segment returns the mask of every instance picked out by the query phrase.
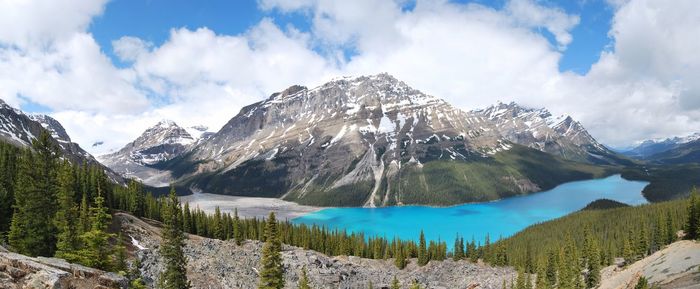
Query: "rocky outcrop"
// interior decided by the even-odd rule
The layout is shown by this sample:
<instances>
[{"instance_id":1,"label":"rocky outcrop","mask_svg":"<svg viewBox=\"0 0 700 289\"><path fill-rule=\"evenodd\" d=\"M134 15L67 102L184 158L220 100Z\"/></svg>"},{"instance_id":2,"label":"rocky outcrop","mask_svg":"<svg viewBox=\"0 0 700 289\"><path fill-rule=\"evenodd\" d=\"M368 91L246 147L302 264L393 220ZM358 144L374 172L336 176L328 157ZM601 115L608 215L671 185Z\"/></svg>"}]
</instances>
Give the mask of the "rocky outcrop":
<instances>
[{"instance_id":1,"label":"rocky outcrop","mask_svg":"<svg viewBox=\"0 0 700 289\"><path fill-rule=\"evenodd\" d=\"M654 288L689 288L700 289L700 243L693 241L680 241L671 244L659 251L626 267L618 266L612 266L604 268L601 275L602 279L599 289L632 289L637 283L640 276L644 276Z\"/></svg>"},{"instance_id":2,"label":"rocky outcrop","mask_svg":"<svg viewBox=\"0 0 700 289\"><path fill-rule=\"evenodd\" d=\"M34 258L14 253L8 252L0 246L0 288L5 289L42 289L46 288L57 289L104 289L113 288L126 289L128 284L127 279L114 273L101 271L96 269L69 263L62 259L38 257Z\"/></svg>"},{"instance_id":3,"label":"rocky outcrop","mask_svg":"<svg viewBox=\"0 0 700 289\"><path fill-rule=\"evenodd\" d=\"M285 245L282 253L285 272L286 288L296 288L303 267L307 268L310 281L313 288L367 288L368 282L372 282L375 288L387 288L395 275L405 287L415 279L426 288L435 289L467 288L476 286L480 288L501 288L504 280L508 283L515 277L515 272L510 268L499 268L463 261L455 262L451 260L430 263L423 267L418 267L415 259L402 271L393 266L393 260L375 260L344 256L338 257L331 257L315 252ZM233 241L222 241L190 235L186 243L185 254L188 260L188 277L194 288L257 288L258 273L262 243L255 241L247 241L239 247ZM142 261L141 271L147 284L153 285L164 268L158 252L159 240L159 229L143 221L126 214L118 214L114 217L121 225L123 234L132 236L137 244L143 249L135 252L135 256Z\"/></svg>"}]
</instances>

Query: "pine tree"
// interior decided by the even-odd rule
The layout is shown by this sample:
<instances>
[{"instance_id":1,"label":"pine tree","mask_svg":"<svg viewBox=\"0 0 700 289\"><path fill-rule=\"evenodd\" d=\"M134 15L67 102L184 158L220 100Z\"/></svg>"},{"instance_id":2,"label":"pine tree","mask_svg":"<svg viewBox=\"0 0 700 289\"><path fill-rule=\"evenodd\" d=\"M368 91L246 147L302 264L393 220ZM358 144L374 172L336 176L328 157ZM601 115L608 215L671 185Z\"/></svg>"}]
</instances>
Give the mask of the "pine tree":
<instances>
[{"instance_id":1,"label":"pine tree","mask_svg":"<svg viewBox=\"0 0 700 289\"><path fill-rule=\"evenodd\" d=\"M215 208L215 212L213 220L214 222L214 238L218 239L223 240L225 239L225 235L223 222L221 212L218 206Z\"/></svg>"},{"instance_id":2,"label":"pine tree","mask_svg":"<svg viewBox=\"0 0 700 289\"><path fill-rule=\"evenodd\" d=\"M403 248L402 249L401 241L397 239L396 238L395 245L395 251L394 255L395 261L395 266L400 269L404 269L406 267L407 263Z\"/></svg>"},{"instance_id":3,"label":"pine tree","mask_svg":"<svg viewBox=\"0 0 700 289\"><path fill-rule=\"evenodd\" d=\"M421 230L419 240L418 260L418 264L419 266L423 266L427 264L429 260L428 259L428 255L426 246L426 242L423 230Z\"/></svg>"},{"instance_id":4,"label":"pine tree","mask_svg":"<svg viewBox=\"0 0 700 289\"><path fill-rule=\"evenodd\" d=\"M374 289L372 281L370 280L368 283L368 289Z\"/></svg>"},{"instance_id":5,"label":"pine tree","mask_svg":"<svg viewBox=\"0 0 700 289\"><path fill-rule=\"evenodd\" d=\"M74 185L73 169L67 161L64 162L59 173L59 187L57 196L58 200L58 209L54 219L54 223L58 231L57 240L57 248L55 256L59 258L63 258L69 261L78 261L72 258L75 254L79 247L78 230L77 225L77 208L74 202L75 195L74 191L75 183Z\"/></svg>"},{"instance_id":6,"label":"pine tree","mask_svg":"<svg viewBox=\"0 0 700 289\"><path fill-rule=\"evenodd\" d=\"M299 282L298 285L298 289L310 289L309 282L307 274L307 271L305 265L302 269L301 273L301 277Z\"/></svg>"},{"instance_id":7,"label":"pine tree","mask_svg":"<svg viewBox=\"0 0 700 289\"><path fill-rule=\"evenodd\" d=\"M266 223L265 232L265 243L262 254L260 276L259 289L280 289L284 287L283 268L282 260L280 252L281 250L281 244L275 213L271 212Z\"/></svg>"},{"instance_id":8,"label":"pine tree","mask_svg":"<svg viewBox=\"0 0 700 289\"><path fill-rule=\"evenodd\" d=\"M455 241L454 249L453 260L456 261L463 259L465 256L464 242L462 238L458 235Z\"/></svg>"},{"instance_id":9,"label":"pine tree","mask_svg":"<svg viewBox=\"0 0 700 289\"><path fill-rule=\"evenodd\" d=\"M56 231L53 221L56 210L56 178L57 150L47 131L43 131L39 137L32 142L33 152L27 149L18 165L17 186L15 194L15 209L9 234L10 245L19 253L32 256L54 256L56 241Z\"/></svg>"},{"instance_id":10,"label":"pine tree","mask_svg":"<svg viewBox=\"0 0 700 289\"><path fill-rule=\"evenodd\" d=\"M523 268L519 268L517 272L516 287L518 289L528 289L528 285L526 282L526 275Z\"/></svg>"},{"instance_id":11,"label":"pine tree","mask_svg":"<svg viewBox=\"0 0 700 289\"><path fill-rule=\"evenodd\" d=\"M673 218L670 211L667 211L666 220L666 244L670 244L676 241L677 236Z\"/></svg>"},{"instance_id":12,"label":"pine tree","mask_svg":"<svg viewBox=\"0 0 700 289\"><path fill-rule=\"evenodd\" d=\"M185 203L183 209L183 232L188 233L193 233L193 228L191 212L189 207L189 203Z\"/></svg>"},{"instance_id":13,"label":"pine tree","mask_svg":"<svg viewBox=\"0 0 700 289\"><path fill-rule=\"evenodd\" d=\"M180 205L173 186L171 186L170 194L164 206L163 217L164 226L163 233L163 240L159 251L164 260L165 265L165 270L161 275L158 283L158 287L164 289L187 289L191 287L190 283L187 279L186 272L187 261L183 251L185 237L181 229L181 220L179 219L181 210Z\"/></svg>"},{"instance_id":14,"label":"pine tree","mask_svg":"<svg viewBox=\"0 0 700 289\"><path fill-rule=\"evenodd\" d=\"M587 262L588 268L588 273L586 277L586 282L587 288L593 288L597 286L600 281L600 272L601 268L600 251L597 240L592 238L590 242L589 254Z\"/></svg>"},{"instance_id":15,"label":"pine tree","mask_svg":"<svg viewBox=\"0 0 700 289\"><path fill-rule=\"evenodd\" d=\"M414 279L414 280L411 285L410 288L411 289L422 289L422 287L418 282L418 281Z\"/></svg>"},{"instance_id":16,"label":"pine tree","mask_svg":"<svg viewBox=\"0 0 700 289\"><path fill-rule=\"evenodd\" d=\"M234 215L233 226L234 226L233 230L235 243L240 246L243 243L244 239L243 229L240 223L240 218L239 218L237 209L238 208L234 209Z\"/></svg>"},{"instance_id":17,"label":"pine tree","mask_svg":"<svg viewBox=\"0 0 700 289\"><path fill-rule=\"evenodd\" d=\"M693 240L698 238L698 234L700 218L700 205L698 205L698 201L697 192L696 188L693 188L689 199L688 208L687 218L684 230L685 230L685 238L688 239Z\"/></svg>"},{"instance_id":18,"label":"pine tree","mask_svg":"<svg viewBox=\"0 0 700 289\"><path fill-rule=\"evenodd\" d=\"M90 231L83 233L81 236L83 247L78 253L78 258L81 264L103 270L111 270L113 267L113 260L114 251L109 241L114 235L106 232L108 226L110 222L111 218L104 206L104 199L99 192L95 199L95 206L91 208L91 222L92 226Z\"/></svg>"},{"instance_id":19,"label":"pine tree","mask_svg":"<svg viewBox=\"0 0 700 289\"><path fill-rule=\"evenodd\" d=\"M555 250L551 250L548 255L546 267L546 279L549 286L547 287L554 287L557 283L557 270L558 264L557 259L557 255Z\"/></svg>"},{"instance_id":20,"label":"pine tree","mask_svg":"<svg viewBox=\"0 0 700 289\"><path fill-rule=\"evenodd\" d=\"M393 289L401 289L400 283L399 282L396 276L395 275L392 281L391 286L390 288Z\"/></svg>"},{"instance_id":21,"label":"pine tree","mask_svg":"<svg viewBox=\"0 0 700 289\"><path fill-rule=\"evenodd\" d=\"M81 234L90 230L90 223L89 214L90 206L88 202L88 194L85 192L83 192L81 200L79 217L78 226L78 230Z\"/></svg>"},{"instance_id":22,"label":"pine tree","mask_svg":"<svg viewBox=\"0 0 700 289\"><path fill-rule=\"evenodd\" d=\"M114 271L119 272L126 272L127 269L128 271L127 257L128 259L126 247L122 243L122 236L120 232L116 239L117 244L115 245L114 252L115 263L114 264Z\"/></svg>"}]
</instances>

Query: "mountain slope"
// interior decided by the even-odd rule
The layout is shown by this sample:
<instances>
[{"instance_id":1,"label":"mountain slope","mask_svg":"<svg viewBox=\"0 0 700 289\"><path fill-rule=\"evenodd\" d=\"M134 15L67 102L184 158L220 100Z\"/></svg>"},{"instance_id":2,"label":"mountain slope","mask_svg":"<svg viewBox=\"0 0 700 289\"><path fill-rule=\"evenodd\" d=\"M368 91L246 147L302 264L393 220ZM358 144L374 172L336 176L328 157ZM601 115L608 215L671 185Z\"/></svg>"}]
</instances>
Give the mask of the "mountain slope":
<instances>
[{"instance_id":1,"label":"mountain slope","mask_svg":"<svg viewBox=\"0 0 700 289\"><path fill-rule=\"evenodd\" d=\"M150 167L150 165L169 160L183 153L195 140L186 129L179 126L174 122L169 120L163 120L152 127L147 129L135 140L116 152L98 157L100 161L107 166L129 178L134 177L143 181L145 184L155 186L167 186L171 179L170 174Z\"/></svg>"},{"instance_id":2,"label":"mountain slope","mask_svg":"<svg viewBox=\"0 0 700 289\"><path fill-rule=\"evenodd\" d=\"M509 141L558 156L565 159L588 163L613 165L622 164L630 164L630 161L619 156L595 140L580 123L569 116L553 117L549 111L543 108L537 109L527 108L520 106L515 103L506 104L500 103L475 112L494 122L497 129L503 137Z\"/></svg>"},{"instance_id":3,"label":"mountain slope","mask_svg":"<svg viewBox=\"0 0 700 289\"><path fill-rule=\"evenodd\" d=\"M180 184L211 193L251 196L276 197L307 204L331 206L382 206L400 204L448 204L490 200L547 189L562 182L605 175L602 168L561 158L566 155L546 152L545 147L565 147L585 151L584 146L598 144L591 138L585 143L582 134L565 135L571 131L553 127L547 131L554 137L543 148L533 149L531 143L502 133L503 128L484 111L465 112L436 97L425 94L386 74L338 79L313 89L293 86L262 101L245 107L219 131L178 157L155 166L172 172Z\"/></svg>"},{"instance_id":4,"label":"mountain slope","mask_svg":"<svg viewBox=\"0 0 700 289\"><path fill-rule=\"evenodd\" d=\"M656 163L669 164L699 163L700 163L700 140L694 140L688 142L677 144L674 147L664 151L648 156L647 159Z\"/></svg>"},{"instance_id":5,"label":"mountain slope","mask_svg":"<svg viewBox=\"0 0 700 289\"><path fill-rule=\"evenodd\" d=\"M113 171L101 165L94 157L84 150L77 144L72 141L61 124L56 120L46 115L28 115L21 111L10 106L0 99L0 140L5 141L20 147L26 147L30 146L33 140L45 130L50 133L54 142L61 151L63 156L67 157L71 162L79 164L98 165L103 167L105 172L112 181L119 183L123 183L122 177Z\"/></svg>"},{"instance_id":6,"label":"mountain slope","mask_svg":"<svg viewBox=\"0 0 700 289\"><path fill-rule=\"evenodd\" d=\"M632 157L643 159L652 159L654 155L658 155L668 151L670 151L686 144L700 140L700 133L695 133L687 136L662 139L645 140L632 149L622 153Z\"/></svg>"}]
</instances>

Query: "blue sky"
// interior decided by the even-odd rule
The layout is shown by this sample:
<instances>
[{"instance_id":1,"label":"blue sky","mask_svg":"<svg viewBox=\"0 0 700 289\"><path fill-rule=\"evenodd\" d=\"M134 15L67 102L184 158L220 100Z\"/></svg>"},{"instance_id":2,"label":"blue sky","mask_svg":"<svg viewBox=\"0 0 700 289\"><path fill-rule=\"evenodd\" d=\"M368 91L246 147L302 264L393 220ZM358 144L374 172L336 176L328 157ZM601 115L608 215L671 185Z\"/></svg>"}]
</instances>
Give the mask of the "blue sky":
<instances>
[{"instance_id":1,"label":"blue sky","mask_svg":"<svg viewBox=\"0 0 700 289\"><path fill-rule=\"evenodd\" d=\"M265 18L271 19L280 27L291 25L302 31L309 32L312 20L304 12L281 13L277 10L267 11L260 9L257 1L239 1L217 0L200 1L178 0L113 0L108 3L104 14L95 18L89 29L106 54L111 57L115 65L123 66L111 49L113 41L123 36L134 36L160 47L168 38L172 28L187 28L192 30L206 26L218 34L235 35L243 33ZM613 14L613 8L603 0L578 0L576 1L539 1L543 6L556 7L580 17L580 22L571 32L574 41L564 50L559 66L560 71L571 71L584 75L599 58L601 52L612 43L608 35ZM507 2L503 0L484 0L464 1L453 1L459 3L475 3L501 10ZM536 31L548 38L552 45L557 46L553 36L545 28ZM411 2L404 4L405 9L413 9ZM353 56L353 50L345 50L347 56Z\"/></svg>"},{"instance_id":2,"label":"blue sky","mask_svg":"<svg viewBox=\"0 0 700 289\"><path fill-rule=\"evenodd\" d=\"M0 1L0 99L29 112L48 113L60 121L75 141L85 148L100 140L106 144L90 152L97 154L123 146L161 119L171 119L183 126L204 125L215 131L239 112L240 108L296 84L314 87L339 76L357 76L387 72L416 89L441 98L463 110L483 108L500 101L536 108L547 108L554 115L569 115L581 123L599 141L613 147L627 146L646 139L685 135L700 131L700 41L700 11L697 0L451 0L340 1L326 0L259 0L255 1L213 0L27 0L19 1Z\"/></svg>"}]
</instances>

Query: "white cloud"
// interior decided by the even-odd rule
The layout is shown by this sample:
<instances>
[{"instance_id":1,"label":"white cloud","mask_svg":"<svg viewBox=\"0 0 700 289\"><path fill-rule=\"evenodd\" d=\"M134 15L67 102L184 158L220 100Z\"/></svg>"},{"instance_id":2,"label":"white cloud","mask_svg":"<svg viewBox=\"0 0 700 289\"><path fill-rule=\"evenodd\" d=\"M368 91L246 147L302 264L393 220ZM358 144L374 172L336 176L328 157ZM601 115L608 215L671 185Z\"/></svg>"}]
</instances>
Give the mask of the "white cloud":
<instances>
[{"instance_id":1,"label":"white cloud","mask_svg":"<svg viewBox=\"0 0 700 289\"><path fill-rule=\"evenodd\" d=\"M571 43L572 39L570 32L580 21L579 17L575 15L569 15L561 9L557 8L550 8L539 5L529 0L512 0L506 4L505 10L517 21L522 23L527 26L545 28L551 32L555 37L560 48L564 48Z\"/></svg>"},{"instance_id":2,"label":"white cloud","mask_svg":"<svg viewBox=\"0 0 700 289\"><path fill-rule=\"evenodd\" d=\"M112 44L114 52L120 60L130 62L137 60L140 56L146 54L153 45L152 43L144 41L138 38L129 36L124 36L114 41L113 40Z\"/></svg>"},{"instance_id":3,"label":"white cloud","mask_svg":"<svg viewBox=\"0 0 700 289\"><path fill-rule=\"evenodd\" d=\"M571 31L578 23L579 17L531 0L511 0L500 10L476 4L457 4L444 1L418 1L413 10L403 10L401 1L390 1L260 0L260 8L286 13L302 13L313 23L309 32L302 32L291 26L280 28L271 19L264 19L239 35L223 35L209 29L173 29L164 44L157 46L138 38L127 36L114 40L112 50L128 67L116 68L86 30L93 16L101 14L105 2L61 2L75 8L54 21L31 15L31 7L47 3L12 0L0 4L0 22L19 17L7 11L28 17L16 31L0 28L0 97L15 105L23 102L20 96L51 108L75 140L95 153L123 145L160 119L169 118L184 126L203 124L217 130L242 107L294 84L313 86L339 75L370 74L387 71L419 89L443 98L465 109L482 107L500 100L550 108L554 113L568 113L581 120L594 136L608 144L621 145L638 139L687 133L700 128L700 58L698 13L692 0L670 2L658 0L616 1L615 16L610 35L615 41L612 49L604 53L587 75L559 72L558 65L562 52L572 40ZM554 46L539 32L544 28L556 37ZM99 140L108 142L105 147L93 149L89 145ZM345 49L356 52L348 59L342 55Z\"/></svg>"},{"instance_id":4,"label":"white cloud","mask_svg":"<svg viewBox=\"0 0 700 289\"><path fill-rule=\"evenodd\" d=\"M94 16L101 14L103 10L107 0L19 0L5 0L0 2L0 39L0 44L15 45L24 48L33 45L46 45L63 38L71 38L75 31L84 31Z\"/></svg>"}]
</instances>

